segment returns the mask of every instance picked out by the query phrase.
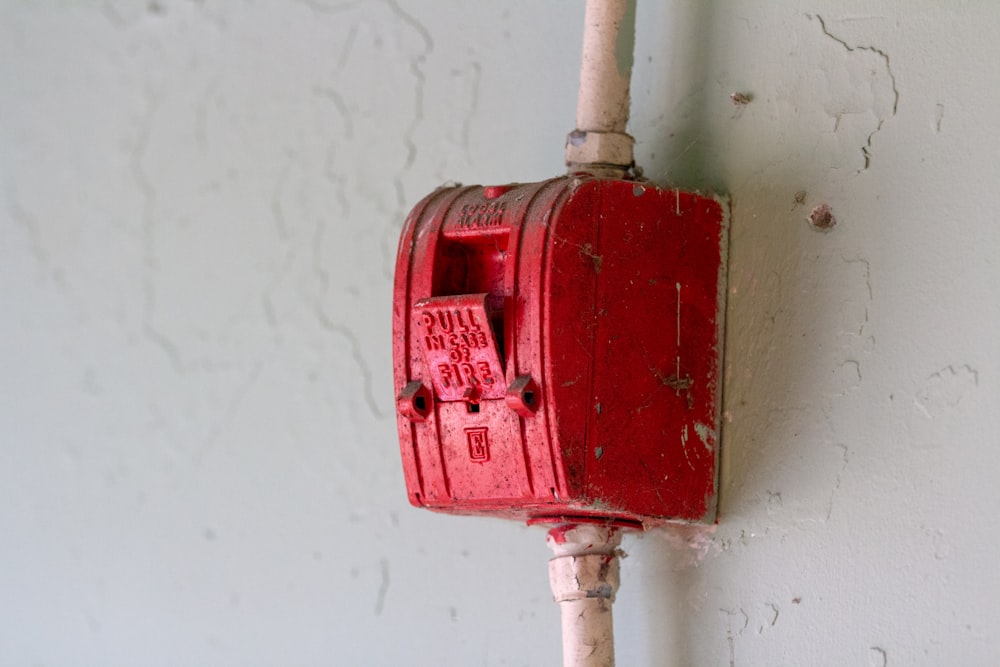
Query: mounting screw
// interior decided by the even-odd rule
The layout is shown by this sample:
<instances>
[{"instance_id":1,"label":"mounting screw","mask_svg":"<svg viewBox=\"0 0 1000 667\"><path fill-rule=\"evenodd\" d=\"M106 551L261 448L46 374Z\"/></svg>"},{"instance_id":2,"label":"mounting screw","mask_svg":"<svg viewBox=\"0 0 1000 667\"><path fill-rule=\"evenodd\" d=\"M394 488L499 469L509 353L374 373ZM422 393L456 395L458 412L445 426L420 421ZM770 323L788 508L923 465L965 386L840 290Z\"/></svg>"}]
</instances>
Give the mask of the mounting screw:
<instances>
[{"instance_id":1,"label":"mounting screw","mask_svg":"<svg viewBox=\"0 0 1000 667\"><path fill-rule=\"evenodd\" d=\"M397 406L399 413L412 421L422 422L426 420L431 411L433 399L431 393L421 381L411 381L402 389L397 398Z\"/></svg>"},{"instance_id":2,"label":"mounting screw","mask_svg":"<svg viewBox=\"0 0 1000 667\"><path fill-rule=\"evenodd\" d=\"M517 376L508 387L505 398L506 405L522 416L529 417L534 416L540 402L540 394L538 386L530 375Z\"/></svg>"}]
</instances>

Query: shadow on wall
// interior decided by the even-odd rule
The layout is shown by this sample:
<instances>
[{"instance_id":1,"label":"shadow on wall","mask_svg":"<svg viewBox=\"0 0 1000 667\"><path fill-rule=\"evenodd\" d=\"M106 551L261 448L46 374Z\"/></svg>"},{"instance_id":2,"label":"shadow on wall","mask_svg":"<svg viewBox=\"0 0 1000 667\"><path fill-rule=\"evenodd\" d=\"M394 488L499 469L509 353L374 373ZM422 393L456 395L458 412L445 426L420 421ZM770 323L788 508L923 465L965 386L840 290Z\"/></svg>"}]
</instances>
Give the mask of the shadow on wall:
<instances>
[{"instance_id":1,"label":"shadow on wall","mask_svg":"<svg viewBox=\"0 0 1000 667\"><path fill-rule=\"evenodd\" d=\"M669 58L669 66L658 72L663 84L655 91L664 95L640 102L650 109L664 109L650 128L637 128L632 131L644 139L648 137L655 150L648 156L636 156L646 169L646 176L659 184L706 192L725 193L725 184L717 169L712 169L716 162L711 121L709 114L708 68L712 60L714 31L713 25L717 10L717 3L693 2L680 7L670 13L671 25L659 35L669 35L667 42L663 44L655 62L650 58L653 67L659 69L659 58Z\"/></svg>"},{"instance_id":2,"label":"shadow on wall","mask_svg":"<svg viewBox=\"0 0 1000 667\"><path fill-rule=\"evenodd\" d=\"M710 170L713 159L710 124L705 112L707 104L706 81L714 31L711 27L716 8L715 3L700 2L679 6L669 13L671 25L659 28L653 35L637 36L638 43L657 44L658 50L648 59L653 68L652 77L661 76L651 92L657 94L637 103L637 90L633 81L633 104L637 111L663 109L647 126L630 129L636 136L649 139L653 150L645 156L637 149L636 161L645 168L645 175L658 184L705 192L725 193L723 180ZM647 551L649 559L643 569L657 573L683 569L686 577L656 576L643 594L641 618L648 624L639 635L648 641L648 656L669 656L673 664L692 664L689 644L696 631L693 615L681 610L690 592L702 589L706 584L703 570L694 566L712 546L712 529L699 526L675 526L642 537L647 542L655 542L656 547ZM665 44L659 44L656 37L668 36ZM639 32L644 31L640 15ZM634 573L649 581L642 573ZM664 60L670 65L661 68Z\"/></svg>"},{"instance_id":3,"label":"shadow on wall","mask_svg":"<svg viewBox=\"0 0 1000 667\"><path fill-rule=\"evenodd\" d=\"M876 58L846 47L807 14L790 17L802 29L803 61L789 71L788 80L760 83L762 100L732 98L742 92L731 87L753 78L737 64L726 70L738 50L725 37L743 32L745 40L760 39L731 16L720 18L718 3L688 3L670 16L672 41L663 47L668 62L664 99L648 101L666 110L653 129L656 156L646 174L655 181L685 188L730 194L732 206L729 262L722 454L719 485L719 524L715 527L679 526L646 536L644 575L651 593L642 600L650 656L669 656L678 664L699 664L691 638L705 635L704 623L717 618L720 581L713 575L712 560L723 552L738 553L747 544L743 537L789 521L829 522L836 492L847 464L848 446L839 441L830 421L844 397L861 383L861 360L875 345L868 326L872 293L868 260L844 251L851 230L807 223L811 211L841 182L868 168L868 154L859 149L895 108L860 118L873 126L854 129L841 124L838 108L846 92L808 78L825 57L836 68L874 74L870 84L876 104L889 90ZM759 58L799 47L791 36L788 44L760 46ZM808 87L824 95L801 102L792 97ZM726 619L717 622L721 641L726 640ZM729 618L730 626L743 625L743 618Z\"/></svg>"}]
</instances>

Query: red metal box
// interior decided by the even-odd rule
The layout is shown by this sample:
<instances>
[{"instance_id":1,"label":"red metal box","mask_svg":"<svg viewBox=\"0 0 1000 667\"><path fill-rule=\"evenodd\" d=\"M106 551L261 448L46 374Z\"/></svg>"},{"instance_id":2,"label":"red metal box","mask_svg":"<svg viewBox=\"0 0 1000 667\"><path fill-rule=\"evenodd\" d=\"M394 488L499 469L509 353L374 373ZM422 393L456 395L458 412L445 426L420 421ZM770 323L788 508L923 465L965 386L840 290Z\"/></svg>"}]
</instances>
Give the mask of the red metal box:
<instances>
[{"instance_id":1,"label":"red metal box","mask_svg":"<svg viewBox=\"0 0 1000 667\"><path fill-rule=\"evenodd\" d=\"M648 525L671 521L713 521L716 503L725 266L728 208L718 200L638 182L574 175L531 184L440 188L420 202L408 217L400 240L394 285L394 369L401 454L410 502L437 511L532 520L597 517Z\"/></svg>"}]
</instances>

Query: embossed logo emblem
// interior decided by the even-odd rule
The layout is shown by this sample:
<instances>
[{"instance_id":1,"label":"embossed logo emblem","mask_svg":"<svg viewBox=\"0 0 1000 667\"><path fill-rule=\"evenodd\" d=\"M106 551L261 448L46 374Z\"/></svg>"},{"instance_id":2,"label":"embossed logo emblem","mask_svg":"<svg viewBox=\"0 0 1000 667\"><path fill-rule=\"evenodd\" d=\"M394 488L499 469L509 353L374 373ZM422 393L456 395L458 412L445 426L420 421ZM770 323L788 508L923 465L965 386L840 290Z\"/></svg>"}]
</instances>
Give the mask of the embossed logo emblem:
<instances>
[{"instance_id":1,"label":"embossed logo emblem","mask_svg":"<svg viewBox=\"0 0 1000 667\"><path fill-rule=\"evenodd\" d=\"M486 427L470 427L465 429L467 440L470 460L479 463L485 462L489 460L489 453L488 430Z\"/></svg>"}]
</instances>

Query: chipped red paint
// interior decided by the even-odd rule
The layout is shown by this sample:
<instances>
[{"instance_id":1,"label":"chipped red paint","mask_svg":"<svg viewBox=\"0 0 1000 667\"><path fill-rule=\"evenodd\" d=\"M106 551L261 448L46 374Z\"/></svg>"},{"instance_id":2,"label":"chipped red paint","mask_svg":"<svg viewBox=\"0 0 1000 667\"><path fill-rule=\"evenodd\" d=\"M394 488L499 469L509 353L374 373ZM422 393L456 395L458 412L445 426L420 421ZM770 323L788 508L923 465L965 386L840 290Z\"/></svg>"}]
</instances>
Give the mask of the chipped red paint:
<instances>
[{"instance_id":1,"label":"chipped red paint","mask_svg":"<svg viewBox=\"0 0 1000 667\"><path fill-rule=\"evenodd\" d=\"M713 519L716 505L724 267L728 212L716 199L629 181L574 175L533 184L441 188L424 199L409 215L399 243L394 294L394 368L401 453L409 498L413 504L448 513L494 515L532 521L610 519L629 525Z\"/></svg>"},{"instance_id":2,"label":"chipped red paint","mask_svg":"<svg viewBox=\"0 0 1000 667\"><path fill-rule=\"evenodd\" d=\"M548 532L548 534L556 544L564 544L566 541L566 535L567 531L574 530L578 525L574 523L561 523L551 528Z\"/></svg>"}]
</instances>

